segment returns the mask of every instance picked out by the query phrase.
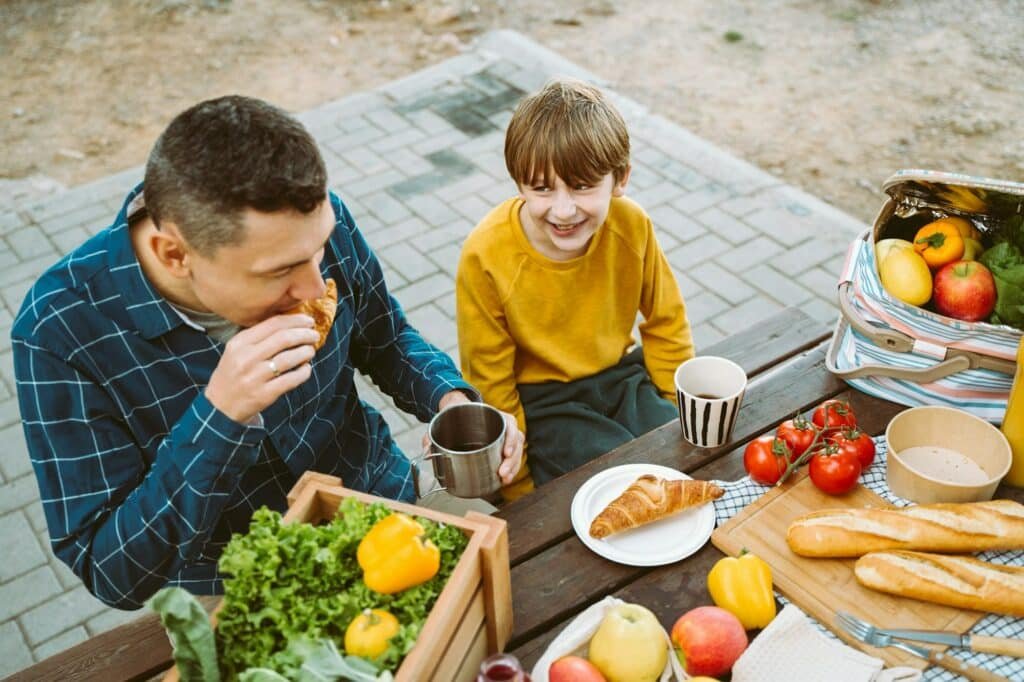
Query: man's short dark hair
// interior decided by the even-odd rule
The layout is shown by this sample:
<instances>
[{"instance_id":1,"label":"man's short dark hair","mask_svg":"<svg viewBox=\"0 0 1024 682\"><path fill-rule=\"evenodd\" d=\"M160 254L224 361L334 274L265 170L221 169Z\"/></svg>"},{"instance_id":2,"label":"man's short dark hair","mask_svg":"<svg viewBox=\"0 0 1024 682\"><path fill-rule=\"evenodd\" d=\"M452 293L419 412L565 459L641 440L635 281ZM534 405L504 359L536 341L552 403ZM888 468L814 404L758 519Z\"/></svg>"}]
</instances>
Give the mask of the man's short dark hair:
<instances>
[{"instance_id":1,"label":"man's short dark hair","mask_svg":"<svg viewBox=\"0 0 1024 682\"><path fill-rule=\"evenodd\" d=\"M283 110L258 99L234 95L201 102L176 116L155 143L146 166L144 189L147 210L157 226L166 221L175 223L190 246L208 257L220 246L240 243L244 237L242 215L246 208L268 213L291 208L305 214L314 210L326 197L326 168L315 142L303 125Z\"/></svg>"}]
</instances>

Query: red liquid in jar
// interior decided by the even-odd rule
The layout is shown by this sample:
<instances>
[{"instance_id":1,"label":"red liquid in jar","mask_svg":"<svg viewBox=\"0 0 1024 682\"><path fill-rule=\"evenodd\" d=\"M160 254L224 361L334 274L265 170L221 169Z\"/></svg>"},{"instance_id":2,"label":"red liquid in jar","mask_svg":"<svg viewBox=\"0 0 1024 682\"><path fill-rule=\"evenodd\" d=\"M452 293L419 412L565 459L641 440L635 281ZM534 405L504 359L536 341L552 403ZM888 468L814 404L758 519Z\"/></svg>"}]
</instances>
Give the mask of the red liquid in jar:
<instances>
[{"instance_id":1,"label":"red liquid in jar","mask_svg":"<svg viewBox=\"0 0 1024 682\"><path fill-rule=\"evenodd\" d=\"M524 671L519 662L514 656L507 654L498 654L490 657L481 664L480 672L477 678L477 682L532 682L529 674Z\"/></svg>"}]
</instances>

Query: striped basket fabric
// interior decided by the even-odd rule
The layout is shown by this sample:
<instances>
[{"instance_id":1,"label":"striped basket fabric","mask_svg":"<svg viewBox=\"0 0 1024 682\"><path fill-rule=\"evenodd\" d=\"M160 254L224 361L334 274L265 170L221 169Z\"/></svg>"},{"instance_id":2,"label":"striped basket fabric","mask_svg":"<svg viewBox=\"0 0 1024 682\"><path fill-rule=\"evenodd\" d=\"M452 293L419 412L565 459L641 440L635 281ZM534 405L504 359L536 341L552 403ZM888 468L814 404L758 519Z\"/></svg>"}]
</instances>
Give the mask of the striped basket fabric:
<instances>
[{"instance_id":1,"label":"striped basket fabric","mask_svg":"<svg viewBox=\"0 0 1024 682\"><path fill-rule=\"evenodd\" d=\"M851 244L839 283L840 295L848 297L849 311L876 330L900 332L914 340L909 353L890 350L854 328L844 316L840 316L828 357L829 369L846 380L851 386L871 395L909 406L942 405L963 409L989 421L999 423L1004 416L1013 375L978 367L968 368L931 381L887 376L886 368L927 372L949 358L953 349L1014 363L1022 332L1012 327L960 321L907 304L893 297L883 288L877 273L871 230L860 236ZM865 371L866 366L876 366L875 370Z\"/></svg>"}]
</instances>

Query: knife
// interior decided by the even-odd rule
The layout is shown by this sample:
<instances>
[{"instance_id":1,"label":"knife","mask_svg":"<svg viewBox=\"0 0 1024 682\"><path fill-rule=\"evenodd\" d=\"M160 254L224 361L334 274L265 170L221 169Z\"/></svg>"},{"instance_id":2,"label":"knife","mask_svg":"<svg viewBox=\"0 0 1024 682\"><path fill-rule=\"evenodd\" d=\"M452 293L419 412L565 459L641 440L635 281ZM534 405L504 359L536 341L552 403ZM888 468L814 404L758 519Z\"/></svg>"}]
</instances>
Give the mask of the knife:
<instances>
[{"instance_id":1,"label":"knife","mask_svg":"<svg viewBox=\"0 0 1024 682\"><path fill-rule=\"evenodd\" d=\"M894 629L876 628L877 632L888 635L895 638L939 644L970 649L974 651L1005 655L1016 657L1024 657L1024 640L979 635L963 634L952 631L921 630L913 629Z\"/></svg>"}]
</instances>

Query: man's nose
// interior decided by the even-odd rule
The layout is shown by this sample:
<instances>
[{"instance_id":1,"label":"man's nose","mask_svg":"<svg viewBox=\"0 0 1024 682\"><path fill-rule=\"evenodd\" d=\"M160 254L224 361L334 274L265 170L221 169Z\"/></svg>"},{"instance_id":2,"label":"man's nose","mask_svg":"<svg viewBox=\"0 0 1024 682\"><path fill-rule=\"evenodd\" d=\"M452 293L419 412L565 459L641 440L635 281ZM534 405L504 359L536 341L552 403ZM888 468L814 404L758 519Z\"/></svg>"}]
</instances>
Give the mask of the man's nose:
<instances>
[{"instance_id":1,"label":"man's nose","mask_svg":"<svg viewBox=\"0 0 1024 682\"><path fill-rule=\"evenodd\" d=\"M297 269L290 292L293 298L299 301L319 298L325 294L327 288L317 262L310 261L301 268Z\"/></svg>"}]
</instances>

